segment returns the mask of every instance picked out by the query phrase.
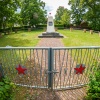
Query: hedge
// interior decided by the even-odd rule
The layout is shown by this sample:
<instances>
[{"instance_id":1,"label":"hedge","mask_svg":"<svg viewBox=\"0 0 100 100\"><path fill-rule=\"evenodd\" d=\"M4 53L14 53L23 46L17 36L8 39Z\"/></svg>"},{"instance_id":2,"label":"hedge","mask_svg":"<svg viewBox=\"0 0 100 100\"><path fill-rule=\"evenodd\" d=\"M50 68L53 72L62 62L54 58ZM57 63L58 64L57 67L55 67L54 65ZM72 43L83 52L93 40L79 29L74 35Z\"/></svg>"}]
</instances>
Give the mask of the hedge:
<instances>
[{"instance_id":1,"label":"hedge","mask_svg":"<svg viewBox=\"0 0 100 100\"><path fill-rule=\"evenodd\" d=\"M59 28L62 29L64 28L64 26L60 24L55 24L54 26L58 28L59 30ZM45 27L47 27L47 25L45 24L41 25L37 25L37 28L42 29Z\"/></svg>"}]
</instances>

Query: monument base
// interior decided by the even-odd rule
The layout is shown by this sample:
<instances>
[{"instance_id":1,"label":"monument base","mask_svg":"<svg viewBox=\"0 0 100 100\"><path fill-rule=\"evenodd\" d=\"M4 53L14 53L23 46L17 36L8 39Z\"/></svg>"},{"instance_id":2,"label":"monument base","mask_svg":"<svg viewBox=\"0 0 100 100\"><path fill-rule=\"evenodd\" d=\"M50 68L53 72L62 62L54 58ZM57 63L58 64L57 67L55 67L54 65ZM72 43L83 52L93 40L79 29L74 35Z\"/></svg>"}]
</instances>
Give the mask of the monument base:
<instances>
[{"instance_id":1,"label":"monument base","mask_svg":"<svg viewBox=\"0 0 100 100\"><path fill-rule=\"evenodd\" d=\"M42 34L37 37L41 38L64 38L64 36L57 32L43 32Z\"/></svg>"}]
</instances>

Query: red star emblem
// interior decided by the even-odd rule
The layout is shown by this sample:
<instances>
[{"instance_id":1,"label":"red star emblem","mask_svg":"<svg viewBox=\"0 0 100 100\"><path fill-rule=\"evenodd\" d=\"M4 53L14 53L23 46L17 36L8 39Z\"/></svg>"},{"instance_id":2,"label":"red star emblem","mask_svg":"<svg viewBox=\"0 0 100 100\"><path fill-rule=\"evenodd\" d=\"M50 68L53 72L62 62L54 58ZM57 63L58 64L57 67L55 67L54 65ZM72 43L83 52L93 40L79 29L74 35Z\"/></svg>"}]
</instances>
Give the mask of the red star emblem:
<instances>
[{"instance_id":1,"label":"red star emblem","mask_svg":"<svg viewBox=\"0 0 100 100\"><path fill-rule=\"evenodd\" d=\"M25 74L25 71L28 69L24 68L21 68L23 67L19 64L17 68L16 69L18 72L18 74Z\"/></svg>"},{"instance_id":2,"label":"red star emblem","mask_svg":"<svg viewBox=\"0 0 100 100\"><path fill-rule=\"evenodd\" d=\"M82 74L85 68L85 67L82 66L82 63L79 68L73 68L76 70L76 74L80 73L81 74Z\"/></svg>"}]
</instances>

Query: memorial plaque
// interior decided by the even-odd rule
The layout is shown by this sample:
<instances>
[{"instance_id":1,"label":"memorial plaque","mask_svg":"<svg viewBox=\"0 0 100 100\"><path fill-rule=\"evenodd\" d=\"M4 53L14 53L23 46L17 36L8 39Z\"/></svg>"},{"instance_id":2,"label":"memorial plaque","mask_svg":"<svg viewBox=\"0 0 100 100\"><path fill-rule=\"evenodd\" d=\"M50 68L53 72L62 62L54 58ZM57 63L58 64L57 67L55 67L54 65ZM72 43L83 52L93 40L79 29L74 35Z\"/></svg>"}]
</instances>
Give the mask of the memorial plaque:
<instances>
[{"instance_id":1,"label":"memorial plaque","mask_svg":"<svg viewBox=\"0 0 100 100\"><path fill-rule=\"evenodd\" d=\"M49 22L49 26L53 26L53 22Z\"/></svg>"}]
</instances>

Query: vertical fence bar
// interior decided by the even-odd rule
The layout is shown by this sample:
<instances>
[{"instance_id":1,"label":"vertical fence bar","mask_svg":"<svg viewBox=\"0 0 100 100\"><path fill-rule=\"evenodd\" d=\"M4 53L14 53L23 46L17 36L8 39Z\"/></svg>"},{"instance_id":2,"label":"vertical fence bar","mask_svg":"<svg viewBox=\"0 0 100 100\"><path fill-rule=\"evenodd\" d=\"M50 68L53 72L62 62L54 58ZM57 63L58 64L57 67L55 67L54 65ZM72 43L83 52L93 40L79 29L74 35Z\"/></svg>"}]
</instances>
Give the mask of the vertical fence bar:
<instances>
[{"instance_id":1,"label":"vertical fence bar","mask_svg":"<svg viewBox=\"0 0 100 100\"><path fill-rule=\"evenodd\" d=\"M49 48L48 51L48 88L53 89L53 72L52 74L53 66L53 52L52 48Z\"/></svg>"},{"instance_id":2,"label":"vertical fence bar","mask_svg":"<svg viewBox=\"0 0 100 100\"><path fill-rule=\"evenodd\" d=\"M0 81L4 76L4 71L3 73L2 63L0 63Z\"/></svg>"}]
</instances>

